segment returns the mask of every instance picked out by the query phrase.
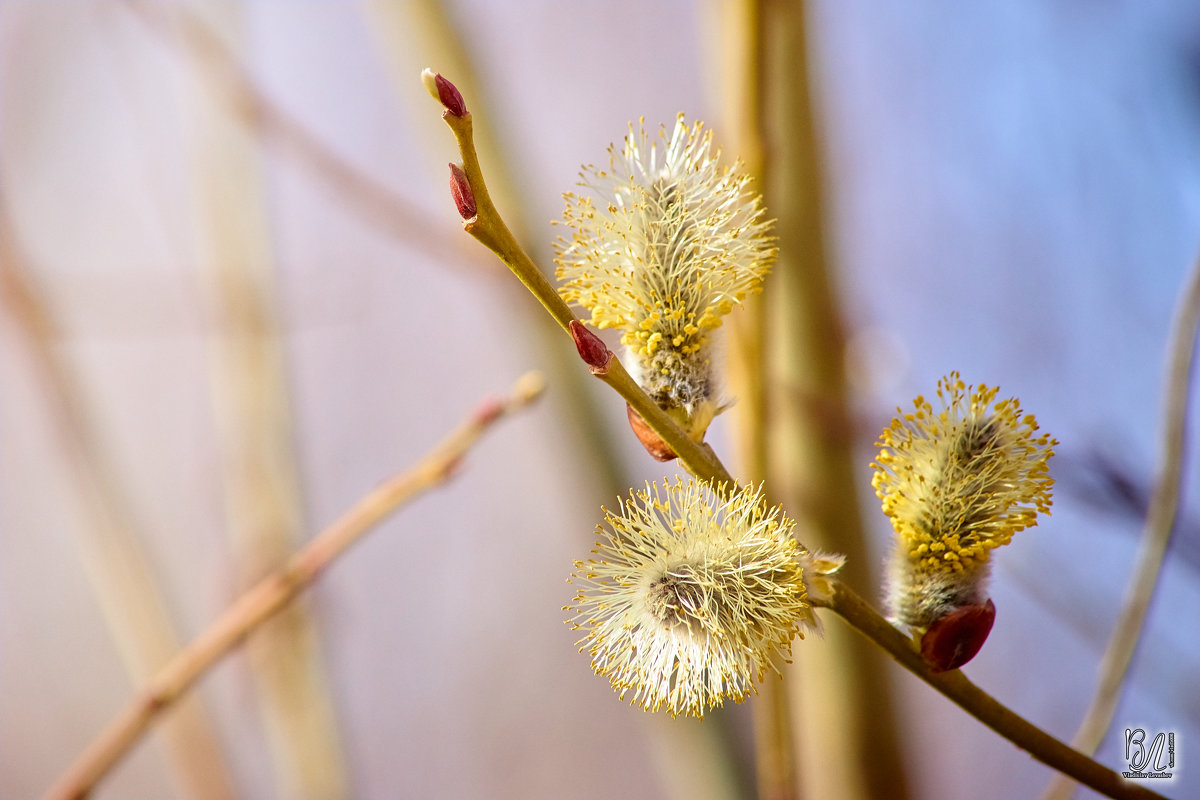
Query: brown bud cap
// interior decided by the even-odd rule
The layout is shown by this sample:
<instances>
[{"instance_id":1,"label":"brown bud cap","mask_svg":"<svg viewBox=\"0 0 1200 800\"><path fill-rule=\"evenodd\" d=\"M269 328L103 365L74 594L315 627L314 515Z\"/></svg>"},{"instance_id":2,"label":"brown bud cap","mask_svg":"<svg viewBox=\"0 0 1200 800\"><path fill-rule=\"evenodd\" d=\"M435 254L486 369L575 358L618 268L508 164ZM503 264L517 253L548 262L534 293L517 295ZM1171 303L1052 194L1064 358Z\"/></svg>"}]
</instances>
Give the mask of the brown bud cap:
<instances>
[{"instance_id":1,"label":"brown bud cap","mask_svg":"<svg viewBox=\"0 0 1200 800\"><path fill-rule=\"evenodd\" d=\"M589 367L593 374L602 375L607 373L609 362L613 355L601 339L583 324L577 320L571 320L569 324L569 331L576 345L579 355Z\"/></svg>"},{"instance_id":2,"label":"brown bud cap","mask_svg":"<svg viewBox=\"0 0 1200 800\"><path fill-rule=\"evenodd\" d=\"M466 115L465 103L459 90L448 80L438 73L434 73L431 69L427 69L422 72L422 80L430 94L440 101L448 113L457 117L462 117Z\"/></svg>"},{"instance_id":3,"label":"brown bud cap","mask_svg":"<svg viewBox=\"0 0 1200 800\"><path fill-rule=\"evenodd\" d=\"M469 220L475 217L477 212L475 196L465 173L461 167L454 163L450 163L451 178L450 183L451 192L458 210L464 220Z\"/></svg>"},{"instance_id":4,"label":"brown bud cap","mask_svg":"<svg viewBox=\"0 0 1200 800\"><path fill-rule=\"evenodd\" d=\"M645 421L640 414L627 403L627 415L631 428L648 453L657 461L664 462L677 458L677 454L673 450Z\"/></svg>"},{"instance_id":5,"label":"brown bud cap","mask_svg":"<svg viewBox=\"0 0 1200 800\"><path fill-rule=\"evenodd\" d=\"M945 614L930 625L921 640L921 655L935 672L941 672L961 667L971 660L979 651L989 635L995 619L995 605L990 598L984 604L963 606Z\"/></svg>"}]
</instances>

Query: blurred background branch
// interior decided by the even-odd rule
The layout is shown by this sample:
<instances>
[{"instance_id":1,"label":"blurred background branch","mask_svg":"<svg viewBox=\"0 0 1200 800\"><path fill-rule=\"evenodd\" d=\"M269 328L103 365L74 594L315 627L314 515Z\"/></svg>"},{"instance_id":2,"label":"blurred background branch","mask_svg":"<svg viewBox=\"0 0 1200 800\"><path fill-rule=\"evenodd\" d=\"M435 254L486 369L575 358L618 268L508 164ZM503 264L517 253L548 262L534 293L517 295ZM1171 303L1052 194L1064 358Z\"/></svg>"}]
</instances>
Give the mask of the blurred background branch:
<instances>
[{"instance_id":1,"label":"blurred background branch","mask_svg":"<svg viewBox=\"0 0 1200 800\"><path fill-rule=\"evenodd\" d=\"M103 448L88 406L89 394L56 342L59 334L50 303L40 288L0 197L0 286L12 331L21 337L28 368L39 381L45 407L50 410L58 448L66 457L74 485L70 487L81 505L85 523L79 526L79 557L133 685L143 683L179 649L180 641L169 611L169 602L143 545L144 538L134 521L135 514ZM237 792L222 750L221 739L198 699L184 704L162 729L162 739L180 795L191 798L234 798Z\"/></svg>"},{"instance_id":2,"label":"blurred background branch","mask_svg":"<svg viewBox=\"0 0 1200 800\"><path fill-rule=\"evenodd\" d=\"M878 583L861 518L853 451L855 436L845 365L846 337L833 252L827 241L828 209L819 96L813 93L807 4L764 2L743 10L753 37L745 46L744 96L758 103L743 113L750 136L762 137L746 149L767 159L759 174L770 213L777 217L780 256L757 310L763 321L745 325L731 352L758 360L737 365L738 394L747 398L745 410L735 407L734 414L763 415L755 422L741 422L747 463L766 470L749 477L765 481L769 492L800 520L799 539L808 547L847 555L847 581L865 593ZM784 686L771 685L775 703L789 703L800 733L795 738L801 796L907 798L906 770L898 742L885 658L847 631L832 629L820 648L797 648ZM830 751L839 753L846 769L822 769ZM762 731L778 730L778 722L759 726Z\"/></svg>"},{"instance_id":3,"label":"blurred background branch","mask_svg":"<svg viewBox=\"0 0 1200 800\"><path fill-rule=\"evenodd\" d=\"M214 330L210 360L211 387L217 423L227 519L240 593L280 566L301 544L304 527L303 489L295 453L290 387L277 313L277 273L263 174L260 132L231 113L230 85L223 68L231 64L208 58L184 85L184 128L190 132L189 155L197 253ZM334 800L348 795L346 767L316 629L305 604L291 604L248 642L249 660L275 766L278 794L305 800ZM235 46L244 36L242 16L237 6L207 9L210 30L221 30Z\"/></svg>"},{"instance_id":4,"label":"blurred background branch","mask_svg":"<svg viewBox=\"0 0 1200 800\"><path fill-rule=\"evenodd\" d=\"M1164 377L1159 460L1138 554L1122 606L1099 667L1096 692L1071 744L1085 754L1093 754L1110 729L1136 651L1141 640L1151 602L1155 594L1175 525L1181 495L1187 430L1187 408L1197 334L1200 330L1200 260L1198 256L1187 277L1172 321L1170 336L1166 349L1166 365ZM1063 775L1055 778L1045 795L1048 800L1063 800L1072 794L1075 785Z\"/></svg>"},{"instance_id":5,"label":"blurred background branch","mask_svg":"<svg viewBox=\"0 0 1200 800\"><path fill-rule=\"evenodd\" d=\"M501 398L487 401L418 462L371 491L329 527L293 555L279 568L264 576L238 598L208 628L150 678L126 708L78 758L48 793L50 798L79 798L88 795L136 744L155 721L189 691L215 663L240 644L268 632L269 623L294 608L295 599L353 545L411 499L449 480L472 447L495 423L535 401L544 391L544 380L538 373L527 373Z\"/></svg>"}]
</instances>

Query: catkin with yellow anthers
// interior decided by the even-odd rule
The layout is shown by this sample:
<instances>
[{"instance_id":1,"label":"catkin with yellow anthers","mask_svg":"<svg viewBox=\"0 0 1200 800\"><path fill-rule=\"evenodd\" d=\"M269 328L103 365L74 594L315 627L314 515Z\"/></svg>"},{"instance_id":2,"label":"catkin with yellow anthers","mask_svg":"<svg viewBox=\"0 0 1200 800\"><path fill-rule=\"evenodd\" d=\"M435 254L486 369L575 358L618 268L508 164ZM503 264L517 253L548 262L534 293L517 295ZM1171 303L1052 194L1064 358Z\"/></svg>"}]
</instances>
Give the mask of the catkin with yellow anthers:
<instances>
[{"instance_id":1,"label":"catkin with yellow anthers","mask_svg":"<svg viewBox=\"0 0 1200 800\"><path fill-rule=\"evenodd\" d=\"M568 622L587 633L578 643L589 655L596 673L606 676L619 695L648 710L701 717L728 697L739 702L789 653L792 637L820 627L807 596L809 582L820 594L830 591L829 576L841 566L841 557L808 553L793 536L794 524L778 507L767 508L760 491L748 486L720 495L702 482L676 480L650 485L623 501L615 512L606 509L593 559L577 563L571 581L579 587L574 602L564 608L575 613Z\"/></svg>"},{"instance_id":2,"label":"catkin with yellow anthers","mask_svg":"<svg viewBox=\"0 0 1200 800\"><path fill-rule=\"evenodd\" d=\"M955 372L938 382L939 410L923 397L916 397L913 412L900 412L880 436L872 483L897 534L890 570L887 601L893 620L921 631L953 609L984 602L991 550L1009 543L1013 533L1035 525L1039 514L1049 513L1053 483L1047 463L1057 442L1046 434L1039 434L1035 417L1023 414L1016 399L995 400L998 389L984 385L967 386Z\"/></svg>"},{"instance_id":3,"label":"catkin with yellow anthers","mask_svg":"<svg viewBox=\"0 0 1200 800\"><path fill-rule=\"evenodd\" d=\"M596 197L567 193L564 220L572 235L558 238L556 263L561 296L588 309L593 326L621 329L627 369L649 395L699 441L720 407L712 363L714 351L712 335L735 305L758 290L777 252L760 196L750 188L750 176L718 167L719 151L712 150L712 135L700 122L689 127L680 114L669 137L664 127L652 143L641 125L636 133L632 125L621 149L609 148L609 170L586 167L580 183Z\"/></svg>"}]
</instances>

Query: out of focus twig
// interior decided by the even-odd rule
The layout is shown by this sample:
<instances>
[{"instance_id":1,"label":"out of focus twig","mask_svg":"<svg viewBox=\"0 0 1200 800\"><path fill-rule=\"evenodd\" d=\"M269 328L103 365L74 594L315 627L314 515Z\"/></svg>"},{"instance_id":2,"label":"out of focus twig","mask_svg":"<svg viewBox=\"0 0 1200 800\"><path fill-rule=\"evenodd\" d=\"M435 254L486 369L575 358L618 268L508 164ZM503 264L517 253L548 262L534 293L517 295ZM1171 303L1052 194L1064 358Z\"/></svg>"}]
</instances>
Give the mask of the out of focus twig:
<instances>
[{"instance_id":1,"label":"out of focus twig","mask_svg":"<svg viewBox=\"0 0 1200 800\"><path fill-rule=\"evenodd\" d=\"M779 258L751 310L759 314L759 327L730 348L730 355L757 359L737 369L737 393L747 404L733 413L761 419L742 425L747 466L763 471L746 477L765 482L773 502L780 502L806 527L805 546L844 553L848 562L843 578L862 591L877 584L861 515L850 396L845 365L845 324L839 302L839 270L827 235L829 196L825 183L827 166L815 47L810 46L814 4L741 1L745 13L757 16L750 46L745 47L744 97L757 106L743 109L741 125L761 138L747 149L751 157L761 157L760 180L766 206L777 219ZM910 796L886 660L862 640L834 627L820 648L799 648L785 673L805 679L788 681L794 737L778 729L782 709L765 718L759 730L779 738L776 754L785 750L784 738L794 741L791 794L784 788L785 768L761 783L762 796L834 797L855 800L884 796L899 800ZM824 769L830 752L840 752L843 769ZM824 719L819 732L799 720Z\"/></svg>"},{"instance_id":2,"label":"out of focus twig","mask_svg":"<svg viewBox=\"0 0 1200 800\"><path fill-rule=\"evenodd\" d=\"M397 240L421 249L448 265L465 264L475 269L490 270L495 263L478 256L477 251L462 246L459 239L415 205L340 156L317 138L309 129L260 90L240 62L210 26L185 4L166 4L127 0L126 5L156 33L173 43L177 40L184 46L182 52L221 89L221 96L239 119L266 140L278 143L282 151L357 211L363 219ZM455 259L447 260L446 253L454 253Z\"/></svg>"},{"instance_id":3,"label":"out of focus twig","mask_svg":"<svg viewBox=\"0 0 1200 800\"><path fill-rule=\"evenodd\" d=\"M299 547L304 532L302 488L297 461L289 375L277 304L278 273L264 178L264 144L258 128L245 125L229 107L234 83L225 74L233 56L197 60L181 104L186 120L197 251L207 289L205 300L215 322L208 359L228 535L234 555L233 574L238 592L248 588L280 566ZM346 759L315 623L306 603L295 602L264 626L247 648L247 665L274 768L277 795L297 800L342 800L349 792ZM237 53L243 11L237 6L208 6L183 13L186 19L204 13L213 29L227 31ZM187 28L210 30L196 18Z\"/></svg>"},{"instance_id":4,"label":"out of focus twig","mask_svg":"<svg viewBox=\"0 0 1200 800\"><path fill-rule=\"evenodd\" d=\"M1200 329L1200 260L1199 256L1192 269L1173 318L1167 352L1159 462L1138 556L1122 607L1100 665L1097 688L1091 704L1073 740L1073 745L1082 752L1093 753L1102 741L1111 724L1131 662L1141 636L1149 606L1156 588L1178 509L1183 468L1188 392L1197 334ZM1070 796L1075 786L1068 778L1056 777L1048 788L1043 800L1061 800Z\"/></svg>"},{"instance_id":5,"label":"out of focus twig","mask_svg":"<svg viewBox=\"0 0 1200 800\"><path fill-rule=\"evenodd\" d=\"M27 346L32 365L38 370L46 396L46 405L62 444L86 517L79 525L81 561L131 681L137 685L162 666L178 649L180 641L167 611L166 597L149 563L130 503L105 453L86 401L87 393L53 341L57 332L50 308L16 240L11 217L0 212L0 295ZM215 726L197 701L186 703L163 729L168 760L184 796L205 800L222 800L235 797L233 783Z\"/></svg>"},{"instance_id":6,"label":"out of focus twig","mask_svg":"<svg viewBox=\"0 0 1200 800\"><path fill-rule=\"evenodd\" d=\"M288 560L284 567L269 575L242 596L202 634L158 672L49 790L46 800L69 800L86 797L143 736L152 724L206 673L214 664L315 581L319 575L369 531L413 497L446 481L473 445L500 419L522 409L540 396L544 386L541 376L530 372L516 383L508 396L484 404L412 468L392 478L374 490Z\"/></svg>"},{"instance_id":7,"label":"out of focus twig","mask_svg":"<svg viewBox=\"0 0 1200 800\"><path fill-rule=\"evenodd\" d=\"M764 182L766 112L764 108L767 52L764 47L768 14L763 0L724 0L712 6L717 13L713 22L723 34L716 38L716 57L720 57L725 130L747 173L753 175L762 190ZM744 312L729 318L727 373L731 394L739 399L730 416L734 447L743 477L755 482L767 480L770 449L767 434L770 419L767 357L767 306L761 294L744 299ZM793 687L785 680L765 681L751 704L754 726L755 769L758 797L779 800L795 797L800 785L797 764L797 747L792 704Z\"/></svg>"}]
</instances>

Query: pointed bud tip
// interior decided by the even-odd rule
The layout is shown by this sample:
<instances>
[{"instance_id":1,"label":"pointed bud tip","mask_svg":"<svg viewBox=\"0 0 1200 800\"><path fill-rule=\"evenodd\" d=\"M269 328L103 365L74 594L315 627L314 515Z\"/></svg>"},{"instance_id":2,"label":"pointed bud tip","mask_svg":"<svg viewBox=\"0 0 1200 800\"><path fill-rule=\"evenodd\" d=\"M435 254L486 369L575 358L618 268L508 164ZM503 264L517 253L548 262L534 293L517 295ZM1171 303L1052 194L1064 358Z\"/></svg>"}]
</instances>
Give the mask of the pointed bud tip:
<instances>
[{"instance_id":1,"label":"pointed bud tip","mask_svg":"<svg viewBox=\"0 0 1200 800\"><path fill-rule=\"evenodd\" d=\"M428 93L442 104L448 113L457 117L462 117L466 115L465 101L456 86L441 75L426 67L421 74L421 80Z\"/></svg>"},{"instance_id":2,"label":"pointed bud tip","mask_svg":"<svg viewBox=\"0 0 1200 800\"><path fill-rule=\"evenodd\" d=\"M627 415L631 428L648 453L656 460L662 462L670 461L678 457L673 450L645 421L638 412L627 403Z\"/></svg>"},{"instance_id":3,"label":"pointed bud tip","mask_svg":"<svg viewBox=\"0 0 1200 800\"><path fill-rule=\"evenodd\" d=\"M587 363L593 374L602 375L607 373L610 360L613 354L599 337L578 320L572 320L569 324L569 331L576 345L580 357Z\"/></svg>"},{"instance_id":4,"label":"pointed bud tip","mask_svg":"<svg viewBox=\"0 0 1200 800\"><path fill-rule=\"evenodd\" d=\"M449 165L451 174L450 185L452 196L461 217L465 220L472 220L477 214L476 200L473 191L465 173L459 165L452 162Z\"/></svg>"},{"instance_id":5,"label":"pointed bud tip","mask_svg":"<svg viewBox=\"0 0 1200 800\"><path fill-rule=\"evenodd\" d=\"M436 84L436 74L431 68L424 68L421 73L421 80L424 87L431 97L440 102L440 99Z\"/></svg>"},{"instance_id":6,"label":"pointed bud tip","mask_svg":"<svg viewBox=\"0 0 1200 800\"><path fill-rule=\"evenodd\" d=\"M921 640L921 655L936 673L959 668L969 662L981 649L989 634L995 619L995 605L990 598L984 604L963 606L947 613L931 624Z\"/></svg>"}]
</instances>

